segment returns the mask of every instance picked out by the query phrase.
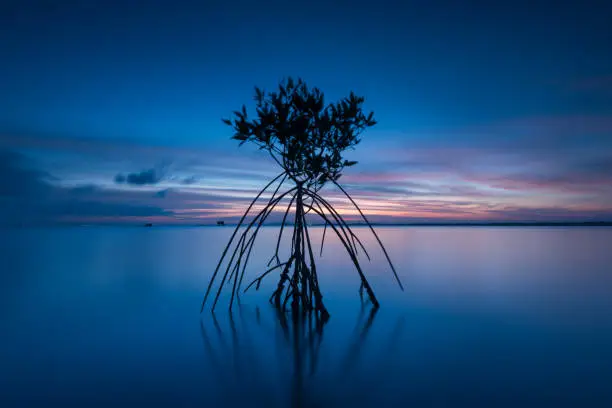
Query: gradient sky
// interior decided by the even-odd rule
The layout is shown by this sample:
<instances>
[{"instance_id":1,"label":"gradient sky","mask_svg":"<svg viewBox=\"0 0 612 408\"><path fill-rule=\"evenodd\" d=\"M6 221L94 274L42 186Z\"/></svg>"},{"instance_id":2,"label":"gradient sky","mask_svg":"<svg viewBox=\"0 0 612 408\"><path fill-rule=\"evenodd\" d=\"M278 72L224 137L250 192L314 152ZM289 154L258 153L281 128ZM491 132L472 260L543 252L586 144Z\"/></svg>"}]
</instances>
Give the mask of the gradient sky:
<instances>
[{"instance_id":1,"label":"gradient sky","mask_svg":"<svg viewBox=\"0 0 612 408\"><path fill-rule=\"evenodd\" d=\"M330 101L353 91L366 97L366 108L375 111L379 124L366 133L358 149L349 155L360 163L347 171L341 180L374 221L390 222L446 220L553 221L612 220L612 23L612 7L609 1L307 1L51 1L5 0L0 6L0 224L27 223L210 223L220 219L231 220L242 212L254 192L277 173L274 163L262 154L231 142L231 131L220 120L251 99L254 85L269 89L285 76L299 76L323 90ZM324 191L350 219L355 214L332 187Z\"/></svg>"}]
</instances>

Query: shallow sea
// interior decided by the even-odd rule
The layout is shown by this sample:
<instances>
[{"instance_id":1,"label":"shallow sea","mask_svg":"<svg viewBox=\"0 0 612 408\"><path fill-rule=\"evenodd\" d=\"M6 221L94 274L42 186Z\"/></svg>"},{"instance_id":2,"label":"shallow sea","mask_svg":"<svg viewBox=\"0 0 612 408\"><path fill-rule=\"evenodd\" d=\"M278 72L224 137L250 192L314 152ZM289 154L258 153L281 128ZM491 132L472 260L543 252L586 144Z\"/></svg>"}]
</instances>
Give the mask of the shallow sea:
<instances>
[{"instance_id":1,"label":"shallow sea","mask_svg":"<svg viewBox=\"0 0 612 408\"><path fill-rule=\"evenodd\" d=\"M331 318L321 329L308 320L297 322L280 318L266 302L276 283L275 274L257 291L245 293L231 315L227 311L227 297L222 297L214 317L208 309L200 315L200 303L208 281L233 227L161 228L78 227L0 230L1 267L0 278L0 407L49 406L322 407L451 407L536 406L611 407L612 399L612 227L382 227L377 229L404 283L405 291L399 290L381 252L366 228L356 228L373 259L362 261L382 307L376 312L358 296L359 280L339 242L329 238L318 264L320 283ZM277 229L267 226L260 235L248 269L249 277L263 271L271 253ZM319 243L323 229L311 228L313 240Z\"/></svg>"}]
</instances>

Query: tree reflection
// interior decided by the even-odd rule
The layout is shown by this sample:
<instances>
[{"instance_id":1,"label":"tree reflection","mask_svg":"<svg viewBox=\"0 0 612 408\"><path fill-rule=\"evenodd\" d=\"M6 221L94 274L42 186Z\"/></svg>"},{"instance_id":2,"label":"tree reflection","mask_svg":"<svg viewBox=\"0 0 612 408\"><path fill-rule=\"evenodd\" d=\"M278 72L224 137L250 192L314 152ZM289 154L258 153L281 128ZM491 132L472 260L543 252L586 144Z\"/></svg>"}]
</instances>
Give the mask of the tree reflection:
<instances>
[{"instance_id":1,"label":"tree reflection","mask_svg":"<svg viewBox=\"0 0 612 408\"><path fill-rule=\"evenodd\" d=\"M345 339L325 338L324 333L329 323L313 318L312 314L286 313L272 307L263 309L241 305L223 321L227 323L224 329L213 313L212 319L202 319L200 323L204 349L209 363L216 373L220 393L232 404L245 404L249 406L309 407L330 406L360 398L359 394L368 393L366 389L355 390L354 378L362 374L375 378L377 372L384 370L393 350L392 343L400 338L403 325L401 318L389 334L389 339L380 339L380 334L376 333L376 339L368 340L379 309L362 304L353 329ZM366 342L375 350L373 357L364 362L366 369L361 371L357 365L363 359Z\"/></svg>"}]
</instances>

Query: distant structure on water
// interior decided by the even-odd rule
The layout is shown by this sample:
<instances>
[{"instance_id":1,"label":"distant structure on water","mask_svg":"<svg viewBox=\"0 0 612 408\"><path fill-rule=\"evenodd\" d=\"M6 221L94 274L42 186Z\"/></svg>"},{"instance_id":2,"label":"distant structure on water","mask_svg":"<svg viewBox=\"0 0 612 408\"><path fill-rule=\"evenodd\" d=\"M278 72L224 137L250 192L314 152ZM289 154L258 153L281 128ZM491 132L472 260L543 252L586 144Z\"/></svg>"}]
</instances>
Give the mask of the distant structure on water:
<instances>
[{"instance_id":1,"label":"distant structure on water","mask_svg":"<svg viewBox=\"0 0 612 408\"><path fill-rule=\"evenodd\" d=\"M215 223L219 226L223 226L225 225L224 221L220 220L222 221L218 221Z\"/></svg>"},{"instance_id":2,"label":"distant structure on water","mask_svg":"<svg viewBox=\"0 0 612 408\"><path fill-rule=\"evenodd\" d=\"M151 227L154 225L151 223L147 223L143 226L147 227Z\"/></svg>"}]
</instances>

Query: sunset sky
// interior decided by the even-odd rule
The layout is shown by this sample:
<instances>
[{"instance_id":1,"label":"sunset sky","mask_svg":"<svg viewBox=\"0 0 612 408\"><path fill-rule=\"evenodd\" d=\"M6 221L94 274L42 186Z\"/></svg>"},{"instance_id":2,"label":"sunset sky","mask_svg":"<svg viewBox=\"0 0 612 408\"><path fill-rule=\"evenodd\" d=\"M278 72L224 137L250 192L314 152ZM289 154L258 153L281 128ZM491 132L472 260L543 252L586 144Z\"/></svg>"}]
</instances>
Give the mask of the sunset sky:
<instances>
[{"instance_id":1,"label":"sunset sky","mask_svg":"<svg viewBox=\"0 0 612 408\"><path fill-rule=\"evenodd\" d=\"M360 162L339 179L373 221L386 222L478 221L612 221L612 7L609 1L494 1L199 1L49 1L7 0L0 5L0 224L125 223L198 224L231 221L241 214L257 191L279 172L267 155L230 140L231 130L220 122L244 103L251 107L253 87L274 88L284 76L300 77L323 90L331 102L353 91L366 97L366 109L374 111L379 124L364 134L362 143L349 157ZM333 187L322 190L350 219L354 213Z\"/></svg>"}]
</instances>

